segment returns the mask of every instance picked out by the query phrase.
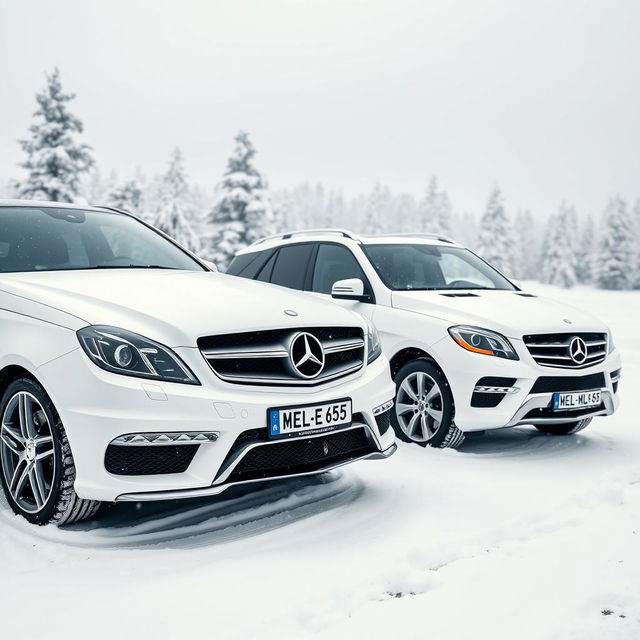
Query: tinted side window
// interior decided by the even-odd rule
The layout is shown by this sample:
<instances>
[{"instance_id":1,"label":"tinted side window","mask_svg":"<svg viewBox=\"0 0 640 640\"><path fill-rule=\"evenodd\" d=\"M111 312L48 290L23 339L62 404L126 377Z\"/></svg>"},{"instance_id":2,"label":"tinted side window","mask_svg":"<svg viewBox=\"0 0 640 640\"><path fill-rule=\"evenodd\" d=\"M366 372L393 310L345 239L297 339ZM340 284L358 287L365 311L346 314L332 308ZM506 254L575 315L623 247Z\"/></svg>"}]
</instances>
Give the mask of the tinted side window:
<instances>
[{"instance_id":1,"label":"tinted side window","mask_svg":"<svg viewBox=\"0 0 640 640\"><path fill-rule=\"evenodd\" d=\"M301 290L304 288L305 275L313 247L313 244L301 244L280 247L271 278L271 282L275 284Z\"/></svg>"},{"instance_id":2,"label":"tinted side window","mask_svg":"<svg viewBox=\"0 0 640 640\"><path fill-rule=\"evenodd\" d=\"M277 251L274 252L263 266L256 275L255 279L262 282L270 282L271 276L277 255Z\"/></svg>"},{"instance_id":3,"label":"tinted side window","mask_svg":"<svg viewBox=\"0 0 640 640\"><path fill-rule=\"evenodd\" d=\"M231 262L226 273L231 275L235 275L251 279L254 279L260 270L264 265L272 254L273 250L257 252L236 256Z\"/></svg>"},{"instance_id":4,"label":"tinted side window","mask_svg":"<svg viewBox=\"0 0 640 640\"><path fill-rule=\"evenodd\" d=\"M367 280L365 275L358 262L349 249L340 245L330 244L320 244L314 269L312 291L325 294L330 294L333 284L339 280L354 278L360 278L365 284L365 291L367 287Z\"/></svg>"}]
</instances>

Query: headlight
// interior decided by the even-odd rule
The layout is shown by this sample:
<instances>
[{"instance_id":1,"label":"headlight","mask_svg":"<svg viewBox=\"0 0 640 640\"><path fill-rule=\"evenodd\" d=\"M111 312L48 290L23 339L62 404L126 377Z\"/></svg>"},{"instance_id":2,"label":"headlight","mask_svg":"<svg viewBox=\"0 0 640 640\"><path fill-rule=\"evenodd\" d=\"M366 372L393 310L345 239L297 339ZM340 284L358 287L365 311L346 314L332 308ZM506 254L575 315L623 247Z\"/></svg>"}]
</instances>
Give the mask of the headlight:
<instances>
[{"instance_id":1,"label":"headlight","mask_svg":"<svg viewBox=\"0 0 640 640\"><path fill-rule=\"evenodd\" d=\"M484 329L468 326L453 326L448 329L451 336L461 347L471 352L513 360L519 360L519 358L510 342L503 336L495 332Z\"/></svg>"},{"instance_id":2,"label":"headlight","mask_svg":"<svg viewBox=\"0 0 640 640\"><path fill-rule=\"evenodd\" d=\"M368 364L372 362L381 355L382 351L379 335L377 330L371 322L365 318L367 325L367 341L368 347L367 360Z\"/></svg>"},{"instance_id":3,"label":"headlight","mask_svg":"<svg viewBox=\"0 0 640 640\"><path fill-rule=\"evenodd\" d=\"M82 348L96 365L110 372L143 378L190 384L200 384L197 378L179 358L167 348L151 340L126 330L108 326L89 326L76 331Z\"/></svg>"}]
</instances>

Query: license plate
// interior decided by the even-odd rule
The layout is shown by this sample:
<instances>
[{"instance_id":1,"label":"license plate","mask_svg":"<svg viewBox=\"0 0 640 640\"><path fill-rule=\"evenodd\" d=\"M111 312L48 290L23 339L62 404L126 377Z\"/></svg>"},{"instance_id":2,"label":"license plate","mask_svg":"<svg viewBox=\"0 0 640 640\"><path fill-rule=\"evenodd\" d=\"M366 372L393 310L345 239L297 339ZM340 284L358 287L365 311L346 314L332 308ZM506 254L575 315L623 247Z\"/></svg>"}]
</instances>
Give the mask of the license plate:
<instances>
[{"instance_id":1,"label":"license plate","mask_svg":"<svg viewBox=\"0 0 640 640\"><path fill-rule=\"evenodd\" d=\"M589 391L568 393L555 393L553 397L553 409L558 411L596 407L601 404L601 390L593 390Z\"/></svg>"},{"instance_id":2,"label":"license plate","mask_svg":"<svg viewBox=\"0 0 640 640\"><path fill-rule=\"evenodd\" d=\"M308 435L332 430L336 428L350 425L352 420L352 406L351 399L344 399L326 403L310 405L273 408L268 410L267 415L270 438L276 438L294 436L301 434Z\"/></svg>"}]
</instances>

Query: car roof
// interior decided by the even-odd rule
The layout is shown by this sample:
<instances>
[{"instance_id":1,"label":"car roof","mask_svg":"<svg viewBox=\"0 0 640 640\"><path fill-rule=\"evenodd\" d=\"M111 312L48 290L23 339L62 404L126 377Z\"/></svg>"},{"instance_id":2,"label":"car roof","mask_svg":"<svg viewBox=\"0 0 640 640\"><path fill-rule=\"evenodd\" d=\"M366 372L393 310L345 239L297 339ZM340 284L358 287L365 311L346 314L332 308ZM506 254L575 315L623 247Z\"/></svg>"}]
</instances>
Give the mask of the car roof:
<instances>
[{"instance_id":1,"label":"car roof","mask_svg":"<svg viewBox=\"0 0 640 640\"><path fill-rule=\"evenodd\" d=\"M86 211L94 211L118 213L116 212L125 213L118 210L107 207L95 206L74 203L36 200L9 199L0 199L0 207L18 207L41 208L55 208L78 209Z\"/></svg>"},{"instance_id":2,"label":"car roof","mask_svg":"<svg viewBox=\"0 0 640 640\"><path fill-rule=\"evenodd\" d=\"M285 232L264 238L239 251L237 255L246 254L296 243L329 241L347 245L357 244L362 245L391 244L423 244L439 246L449 246L462 247L463 245L441 234L417 233L357 234L345 229L328 229L316 229Z\"/></svg>"}]
</instances>

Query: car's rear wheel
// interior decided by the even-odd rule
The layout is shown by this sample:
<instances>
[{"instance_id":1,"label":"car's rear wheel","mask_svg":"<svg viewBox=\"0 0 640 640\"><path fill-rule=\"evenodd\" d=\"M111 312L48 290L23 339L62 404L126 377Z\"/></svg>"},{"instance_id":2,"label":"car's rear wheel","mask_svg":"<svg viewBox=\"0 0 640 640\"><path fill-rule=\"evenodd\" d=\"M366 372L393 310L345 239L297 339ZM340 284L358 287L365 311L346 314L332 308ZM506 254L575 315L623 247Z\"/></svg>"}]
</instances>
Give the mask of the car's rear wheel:
<instances>
[{"instance_id":1,"label":"car's rear wheel","mask_svg":"<svg viewBox=\"0 0 640 640\"><path fill-rule=\"evenodd\" d=\"M586 428L591 422L593 418L586 418L581 420L567 423L543 425L535 425L537 429L543 433L551 435L567 435L574 434Z\"/></svg>"},{"instance_id":2,"label":"car's rear wheel","mask_svg":"<svg viewBox=\"0 0 640 640\"><path fill-rule=\"evenodd\" d=\"M33 523L42 525L50 523L65 524L79 521L94 515L99 506L99 502L79 498L74 490L75 466L65 431L55 407L42 387L36 382L27 378L21 378L11 383L5 392L0 405L0 478L7 500L13 511Z\"/></svg>"},{"instance_id":3,"label":"car's rear wheel","mask_svg":"<svg viewBox=\"0 0 640 640\"><path fill-rule=\"evenodd\" d=\"M404 365L395 376L396 388L396 397L394 409L392 413L392 423L397 435L401 440L418 444L422 446L430 446L442 448L457 448L464 440L464 433L457 428L453 422L454 408L453 397L446 377L436 366L426 359L417 359Z\"/></svg>"}]
</instances>

